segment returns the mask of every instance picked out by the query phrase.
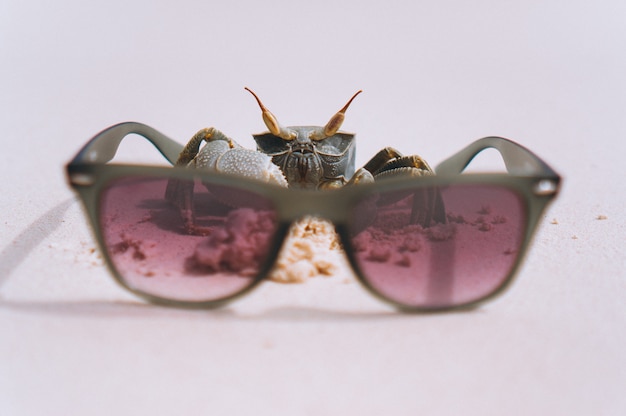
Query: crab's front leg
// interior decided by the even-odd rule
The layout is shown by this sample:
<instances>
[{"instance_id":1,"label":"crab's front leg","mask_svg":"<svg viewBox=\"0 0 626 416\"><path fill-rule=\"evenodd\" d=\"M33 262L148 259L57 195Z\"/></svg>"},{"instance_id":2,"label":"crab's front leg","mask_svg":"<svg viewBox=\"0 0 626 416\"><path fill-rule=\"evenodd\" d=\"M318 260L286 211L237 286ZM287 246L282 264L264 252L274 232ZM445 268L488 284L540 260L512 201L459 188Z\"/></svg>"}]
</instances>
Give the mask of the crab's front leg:
<instances>
[{"instance_id":1,"label":"crab's front leg","mask_svg":"<svg viewBox=\"0 0 626 416\"><path fill-rule=\"evenodd\" d=\"M355 176L357 181L371 181L370 176L376 180L387 177L402 176L418 177L434 175L434 171L422 157L416 155L404 156L393 148L387 147L377 153ZM429 227L432 222L444 224L447 220L443 201L439 190L433 186L413 191L412 207L410 219L411 224L418 224L424 227ZM384 201L380 203L392 203L396 201Z\"/></svg>"}]
</instances>

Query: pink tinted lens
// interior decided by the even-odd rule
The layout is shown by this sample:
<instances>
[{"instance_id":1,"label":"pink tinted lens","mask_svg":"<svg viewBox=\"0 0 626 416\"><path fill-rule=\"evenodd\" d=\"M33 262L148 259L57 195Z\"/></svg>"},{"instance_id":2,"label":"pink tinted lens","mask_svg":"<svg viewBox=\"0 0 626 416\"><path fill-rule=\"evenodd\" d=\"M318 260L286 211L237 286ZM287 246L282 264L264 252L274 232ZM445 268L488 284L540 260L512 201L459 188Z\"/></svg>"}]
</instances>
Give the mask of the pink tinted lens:
<instances>
[{"instance_id":1,"label":"pink tinted lens","mask_svg":"<svg viewBox=\"0 0 626 416\"><path fill-rule=\"evenodd\" d=\"M197 302L218 300L238 293L251 285L266 260L277 226L276 216L271 203L265 198L252 192L221 187L215 188L191 181L172 181L166 197L168 178L132 177L111 181L103 191L100 203L99 219L106 250L112 264L127 285L137 291L167 299Z\"/></svg>"},{"instance_id":2,"label":"pink tinted lens","mask_svg":"<svg viewBox=\"0 0 626 416\"><path fill-rule=\"evenodd\" d=\"M381 193L375 202L370 198L354 209L352 239L358 265L370 285L386 298L411 307L436 308L467 304L485 297L497 290L506 280L515 264L524 236L527 218L522 197L513 190L499 186L458 184L439 189L434 188Z\"/></svg>"}]
</instances>

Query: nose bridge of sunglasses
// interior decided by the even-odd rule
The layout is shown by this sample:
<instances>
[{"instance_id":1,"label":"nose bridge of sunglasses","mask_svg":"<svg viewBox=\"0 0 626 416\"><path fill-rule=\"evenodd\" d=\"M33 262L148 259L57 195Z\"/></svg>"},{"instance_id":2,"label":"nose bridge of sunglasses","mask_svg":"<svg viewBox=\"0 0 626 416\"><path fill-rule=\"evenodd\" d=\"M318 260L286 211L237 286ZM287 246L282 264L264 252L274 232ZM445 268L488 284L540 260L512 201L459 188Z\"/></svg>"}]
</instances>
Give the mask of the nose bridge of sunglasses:
<instances>
[{"instance_id":1,"label":"nose bridge of sunglasses","mask_svg":"<svg viewBox=\"0 0 626 416\"><path fill-rule=\"evenodd\" d=\"M341 190L327 190L321 191L299 190L294 189L284 193L280 200L279 210L282 218L292 222L308 216L316 217L325 219L334 223L344 222L349 216L348 208L349 196Z\"/></svg>"}]
</instances>

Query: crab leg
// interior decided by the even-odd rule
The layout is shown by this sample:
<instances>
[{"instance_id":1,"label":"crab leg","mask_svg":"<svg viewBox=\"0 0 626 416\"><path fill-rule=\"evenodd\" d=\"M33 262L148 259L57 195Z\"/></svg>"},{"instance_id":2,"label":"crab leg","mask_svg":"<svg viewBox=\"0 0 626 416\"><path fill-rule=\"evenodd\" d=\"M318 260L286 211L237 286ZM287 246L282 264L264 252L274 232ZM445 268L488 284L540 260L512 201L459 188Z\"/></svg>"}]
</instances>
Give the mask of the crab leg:
<instances>
[{"instance_id":1,"label":"crab leg","mask_svg":"<svg viewBox=\"0 0 626 416\"><path fill-rule=\"evenodd\" d=\"M388 147L378 152L363 168L371 173L375 179L403 175L407 175L411 177L434 175L434 171L430 167L424 159L417 155L405 156L395 149ZM446 223L446 217L444 203L438 188L433 187L413 191L412 209L410 219L411 224L418 224L425 228L430 226L433 221L439 223Z\"/></svg>"}]
</instances>

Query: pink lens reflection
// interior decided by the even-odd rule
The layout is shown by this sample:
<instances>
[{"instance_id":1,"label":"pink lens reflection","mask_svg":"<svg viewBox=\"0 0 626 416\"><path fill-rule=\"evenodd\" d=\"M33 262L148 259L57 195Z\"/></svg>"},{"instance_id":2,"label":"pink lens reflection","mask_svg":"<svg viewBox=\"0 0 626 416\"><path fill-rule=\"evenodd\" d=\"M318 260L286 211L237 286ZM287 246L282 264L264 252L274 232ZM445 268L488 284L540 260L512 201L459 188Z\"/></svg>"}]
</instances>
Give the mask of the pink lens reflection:
<instances>
[{"instance_id":1,"label":"pink lens reflection","mask_svg":"<svg viewBox=\"0 0 626 416\"><path fill-rule=\"evenodd\" d=\"M352 243L355 248L358 265L373 288L389 299L408 306L430 308L445 307L469 303L480 299L494 292L504 283L516 261L523 240L526 223L526 214L522 197L512 190L504 187L485 185L464 185L460 184L439 189L445 209L446 223L430 222L427 227L416 223L415 218L438 218L431 213L415 212L425 206L419 198L426 194L423 190L381 193L375 210L370 201L366 201L354 210L353 221Z\"/></svg>"},{"instance_id":2,"label":"pink lens reflection","mask_svg":"<svg viewBox=\"0 0 626 416\"><path fill-rule=\"evenodd\" d=\"M236 294L252 284L266 258L273 237L277 228L276 219L270 202L261 196L248 191L219 188L210 193L203 184L187 182L192 195L191 199L180 192L174 194L174 200L181 207L185 208L185 200L192 201L193 225L198 232L190 234L182 219L180 208L165 198L168 178L133 177L111 181L103 192L100 204L100 221L107 253L117 271L131 288L149 294L173 300L188 301L205 301L216 300ZM184 182L180 182L179 190L184 188Z\"/></svg>"}]
</instances>

